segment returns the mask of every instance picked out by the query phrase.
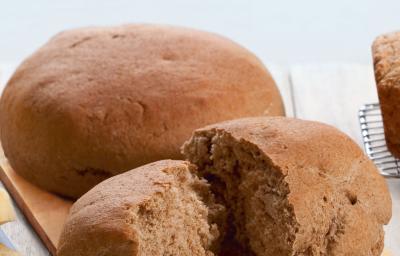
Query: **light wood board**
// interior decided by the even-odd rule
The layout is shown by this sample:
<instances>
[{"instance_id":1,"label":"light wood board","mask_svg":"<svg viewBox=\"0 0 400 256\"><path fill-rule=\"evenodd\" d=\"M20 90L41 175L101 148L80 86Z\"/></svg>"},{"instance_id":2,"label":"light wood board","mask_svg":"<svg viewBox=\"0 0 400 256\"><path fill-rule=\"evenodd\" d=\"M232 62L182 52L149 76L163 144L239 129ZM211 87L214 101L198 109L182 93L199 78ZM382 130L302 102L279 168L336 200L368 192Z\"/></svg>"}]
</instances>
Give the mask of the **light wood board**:
<instances>
[{"instance_id":1,"label":"light wood board","mask_svg":"<svg viewBox=\"0 0 400 256\"><path fill-rule=\"evenodd\" d=\"M0 178L17 204L20 209L36 231L45 245L53 255L56 255L56 248L62 228L72 204L72 202L45 191L33 185L15 173L4 156L2 149L0 147Z\"/></svg>"}]
</instances>

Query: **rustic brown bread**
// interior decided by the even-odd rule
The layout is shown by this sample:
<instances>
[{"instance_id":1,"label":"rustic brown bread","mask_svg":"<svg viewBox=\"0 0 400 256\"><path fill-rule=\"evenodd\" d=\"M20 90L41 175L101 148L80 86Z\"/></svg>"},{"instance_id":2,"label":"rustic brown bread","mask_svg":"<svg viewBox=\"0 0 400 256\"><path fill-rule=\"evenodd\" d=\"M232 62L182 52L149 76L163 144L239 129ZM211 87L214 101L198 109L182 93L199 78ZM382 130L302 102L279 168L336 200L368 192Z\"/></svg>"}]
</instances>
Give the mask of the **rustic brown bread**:
<instances>
[{"instance_id":1,"label":"rustic brown bread","mask_svg":"<svg viewBox=\"0 0 400 256\"><path fill-rule=\"evenodd\" d=\"M214 255L217 250L221 234L218 227L223 227L225 212L224 206L215 203L212 195L206 182L193 174L195 167L183 161L164 160L146 165L111 178L99 184L78 200L71 209L69 218L63 230L58 248L57 256L93 256L106 255L121 256L206 255Z\"/></svg>"},{"instance_id":2,"label":"rustic brown bread","mask_svg":"<svg viewBox=\"0 0 400 256\"><path fill-rule=\"evenodd\" d=\"M385 180L379 175L376 168L351 139L333 127L315 122L276 117L260 117L229 121L196 130L192 137L182 148L187 159L198 166L200 172L211 184L211 189L217 196L219 202L225 205L229 214L228 219L233 227L228 232L227 237L233 237L250 253L261 256L314 255L349 255L378 256L382 252L384 240L383 225L388 223L391 217L391 200Z\"/></svg>"},{"instance_id":3,"label":"rustic brown bread","mask_svg":"<svg viewBox=\"0 0 400 256\"><path fill-rule=\"evenodd\" d=\"M180 159L179 146L190 137L192 130L212 123L246 116L273 115L283 115L284 111L280 95L271 76L263 65L253 54L229 40L214 34L183 28L149 25L126 25L117 27L87 28L68 31L59 34L21 64L6 86L0 102L0 115L1 141L6 155L12 167L26 179L48 190L70 197L78 197L104 179L153 161L170 158Z\"/></svg>"},{"instance_id":4,"label":"rustic brown bread","mask_svg":"<svg viewBox=\"0 0 400 256\"><path fill-rule=\"evenodd\" d=\"M400 157L400 32L396 32L379 36L374 42L372 48L375 72L375 76L382 115L383 117L385 136L388 148L395 156Z\"/></svg>"}]
</instances>

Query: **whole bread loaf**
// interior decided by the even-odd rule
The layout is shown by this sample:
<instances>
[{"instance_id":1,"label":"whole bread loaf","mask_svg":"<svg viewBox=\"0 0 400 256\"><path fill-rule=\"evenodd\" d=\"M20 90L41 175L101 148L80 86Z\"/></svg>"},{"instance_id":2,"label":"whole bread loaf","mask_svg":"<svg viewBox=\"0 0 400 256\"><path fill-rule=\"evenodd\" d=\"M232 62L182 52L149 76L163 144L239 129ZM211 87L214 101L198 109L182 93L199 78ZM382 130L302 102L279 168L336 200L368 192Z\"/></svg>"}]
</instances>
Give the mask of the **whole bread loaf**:
<instances>
[{"instance_id":1,"label":"whole bread loaf","mask_svg":"<svg viewBox=\"0 0 400 256\"><path fill-rule=\"evenodd\" d=\"M196 130L190 140L184 144L183 151L186 157L197 169L185 162L168 161L147 165L112 178L99 184L75 203L66 224L59 246L59 256L77 255L153 256L170 255L230 255L285 256L359 255L379 256L383 250L384 236L383 226L391 219L391 200L385 180L379 175L376 168L351 139L333 127L319 123L294 119L274 117L257 117L224 122Z\"/></svg>"},{"instance_id":2,"label":"whole bread loaf","mask_svg":"<svg viewBox=\"0 0 400 256\"><path fill-rule=\"evenodd\" d=\"M279 92L266 68L253 54L228 39L209 33L184 28L150 25L127 25L116 27L95 27L66 31L57 35L21 64L6 86L0 102L0 133L2 146L11 166L23 177L47 190L69 197L78 197L104 179L153 161L170 158L177 159L181 158L179 147L190 135L193 129L216 122L240 117L266 115L284 115L283 106Z\"/></svg>"},{"instance_id":3,"label":"whole bread loaf","mask_svg":"<svg viewBox=\"0 0 400 256\"><path fill-rule=\"evenodd\" d=\"M396 32L394 33L386 34L378 37L374 42L372 48L375 72L376 83L383 120L386 143L389 149L395 156L400 158L400 32Z\"/></svg>"}]
</instances>

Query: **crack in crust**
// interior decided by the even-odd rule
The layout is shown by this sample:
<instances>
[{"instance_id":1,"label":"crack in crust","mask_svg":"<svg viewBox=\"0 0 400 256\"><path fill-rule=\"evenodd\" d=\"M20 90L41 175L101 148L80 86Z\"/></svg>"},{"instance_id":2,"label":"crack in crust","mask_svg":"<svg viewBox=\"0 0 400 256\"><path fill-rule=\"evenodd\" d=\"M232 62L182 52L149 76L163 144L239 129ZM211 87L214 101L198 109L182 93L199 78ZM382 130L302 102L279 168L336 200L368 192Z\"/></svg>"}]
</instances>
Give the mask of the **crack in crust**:
<instances>
[{"instance_id":1,"label":"crack in crust","mask_svg":"<svg viewBox=\"0 0 400 256\"><path fill-rule=\"evenodd\" d=\"M74 48L84 43L85 42L86 42L92 39L92 37L88 36L86 37L85 37L75 42L76 43L71 44L69 48Z\"/></svg>"},{"instance_id":2,"label":"crack in crust","mask_svg":"<svg viewBox=\"0 0 400 256\"><path fill-rule=\"evenodd\" d=\"M108 178L113 176L112 172L106 170L95 168L88 167L88 168L83 169L75 170L78 175L83 176L88 176L88 175L100 177L104 178Z\"/></svg>"}]
</instances>

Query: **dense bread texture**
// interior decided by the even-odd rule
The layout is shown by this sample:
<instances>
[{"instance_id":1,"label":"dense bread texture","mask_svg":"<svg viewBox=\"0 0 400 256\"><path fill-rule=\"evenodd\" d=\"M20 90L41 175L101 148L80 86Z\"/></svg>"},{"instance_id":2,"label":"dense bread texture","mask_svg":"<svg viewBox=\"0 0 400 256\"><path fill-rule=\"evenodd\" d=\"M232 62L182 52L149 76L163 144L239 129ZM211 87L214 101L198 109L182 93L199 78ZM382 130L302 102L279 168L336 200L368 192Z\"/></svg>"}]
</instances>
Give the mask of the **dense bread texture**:
<instances>
[{"instance_id":1,"label":"dense bread texture","mask_svg":"<svg viewBox=\"0 0 400 256\"><path fill-rule=\"evenodd\" d=\"M229 121L209 126L195 131L192 137L183 147L183 152L189 161L198 166L200 174L211 183L211 190L216 194L217 202L226 206L228 213L228 228L226 239L234 240L241 245L246 254L261 256L285 256L289 255L316 256L351 255L378 256L382 252L384 240L383 226L391 219L391 200L385 180L379 175L376 168L351 139L333 127L315 122L275 117L259 117Z\"/></svg>"},{"instance_id":2,"label":"dense bread texture","mask_svg":"<svg viewBox=\"0 0 400 256\"><path fill-rule=\"evenodd\" d=\"M383 117L385 136L388 148L395 156L400 157L400 32L383 35L377 38L374 42L372 48L375 72L375 76L382 115Z\"/></svg>"},{"instance_id":3,"label":"dense bread texture","mask_svg":"<svg viewBox=\"0 0 400 256\"><path fill-rule=\"evenodd\" d=\"M222 234L219 227L224 227L225 209L222 205L214 203L214 199L205 180L200 180L194 173L195 167L184 161L165 160L146 165L111 178L99 184L79 199L73 206L61 236L57 256L97 256L102 255L125 256L204 255L213 256L218 249Z\"/></svg>"},{"instance_id":4,"label":"dense bread texture","mask_svg":"<svg viewBox=\"0 0 400 256\"><path fill-rule=\"evenodd\" d=\"M228 39L209 33L183 28L149 25L126 25L117 27L87 28L61 32L20 65L6 86L0 102L0 135L4 151L12 167L23 177L47 190L69 197L78 197L102 180L147 163L163 159L181 159L179 148L194 129L216 122L242 117L264 115L285 115L280 94L272 78L261 62L250 52Z\"/></svg>"}]
</instances>

